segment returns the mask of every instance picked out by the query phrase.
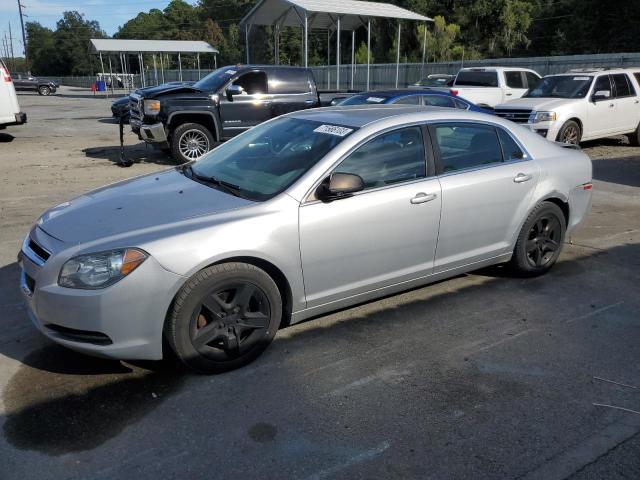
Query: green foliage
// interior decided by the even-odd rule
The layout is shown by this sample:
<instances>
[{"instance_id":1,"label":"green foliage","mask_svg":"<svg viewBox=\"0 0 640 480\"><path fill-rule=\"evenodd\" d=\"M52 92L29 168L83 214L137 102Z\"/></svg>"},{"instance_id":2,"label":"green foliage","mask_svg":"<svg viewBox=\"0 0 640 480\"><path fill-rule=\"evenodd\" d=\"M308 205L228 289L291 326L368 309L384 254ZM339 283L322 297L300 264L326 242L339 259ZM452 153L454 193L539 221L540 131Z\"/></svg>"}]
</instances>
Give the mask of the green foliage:
<instances>
[{"instance_id":1,"label":"green foliage","mask_svg":"<svg viewBox=\"0 0 640 480\"><path fill-rule=\"evenodd\" d=\"M447 24L443 16L435 16L434 21L433 28L427 31L427 41L428 49L435 61L448 61L452 59L452 50L456 39L460 33L460 26L456 24Z\"/></svg>"},{"instance_id":2,"label":"green foliage","mask_svg":"<svg viewBox=\"0 0 640 480\"><path fill-rule=\"evenodd\" d=\"M367 55L368 51L366 42L362 42L359 46L355 53L355 62L358 64L367 64ZM371 53L370 59L370 63L376 63L373 56Z\"/></svg>"}]
</instances>

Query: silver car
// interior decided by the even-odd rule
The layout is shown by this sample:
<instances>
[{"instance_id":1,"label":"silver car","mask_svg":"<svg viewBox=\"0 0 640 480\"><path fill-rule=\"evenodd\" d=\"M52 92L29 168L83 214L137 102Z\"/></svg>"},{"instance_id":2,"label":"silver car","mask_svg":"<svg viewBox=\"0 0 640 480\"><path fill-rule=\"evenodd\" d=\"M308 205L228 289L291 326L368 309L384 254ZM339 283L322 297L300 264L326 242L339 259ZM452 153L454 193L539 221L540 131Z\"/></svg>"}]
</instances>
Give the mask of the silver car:
<instances>
[{"instance_id":1,"label":"silver car","mask_svg":"<svg viewBox=\"0 0 640 480\"><path fill-rule=\"evenodd\" d=\"M537 275L546 272L558 259L565 236L583 222L591 206L591 160L582 152L553 143L513 123L496 117L459 110L404 106L354 107L300 111L266 122L211 151L198 162L104 187L45 212L25 239L20 255L22 270L21 285L33 323L51 340L81 352L119 359L161 359L164 339L186 365L200 372L217 372L236 368L256 358L270 343L280 326L493 264L507 263L517 275Z\"/></svg>"}]
</instances>

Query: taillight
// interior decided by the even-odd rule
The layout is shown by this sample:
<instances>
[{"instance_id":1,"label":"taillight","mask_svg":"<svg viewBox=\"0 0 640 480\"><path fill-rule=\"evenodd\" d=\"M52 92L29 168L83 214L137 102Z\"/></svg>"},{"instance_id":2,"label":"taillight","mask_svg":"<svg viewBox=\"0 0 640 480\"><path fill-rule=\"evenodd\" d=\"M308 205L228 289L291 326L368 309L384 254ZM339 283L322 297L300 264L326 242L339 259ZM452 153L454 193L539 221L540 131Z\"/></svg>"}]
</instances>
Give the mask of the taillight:
<instances>
[{"instance_id":1,"label":"taillight","mask_svg":"<svg viewBox=\"0 0 640 480\"><path fill-rule=\"evenodd\" d=\"M455 89L450 89L450 91L451 95L456 96L458 95L459 91Z\"/></svg>"},{"instance_id":2,"label":"taillight","mask_svg":"<svg viewBox=\"0 0 640 480\"><path fill-rule=\"evenodd\" d=\"M1 76L3 81L7 83L11 83L12 81L12 79L9 73L4 67L0 67L0 76Z\"/></svg>"},{"instance_id":3,"label":"taillight","mask_svg":"<svg viewBox=\"0 0 640 480\"><path fill-rule=\"evenodd\" d=\"M592 190L593 188L593 184L591 183L586 183L582 185L581 186L583 190Z\"/></svg>"}]
</instances>

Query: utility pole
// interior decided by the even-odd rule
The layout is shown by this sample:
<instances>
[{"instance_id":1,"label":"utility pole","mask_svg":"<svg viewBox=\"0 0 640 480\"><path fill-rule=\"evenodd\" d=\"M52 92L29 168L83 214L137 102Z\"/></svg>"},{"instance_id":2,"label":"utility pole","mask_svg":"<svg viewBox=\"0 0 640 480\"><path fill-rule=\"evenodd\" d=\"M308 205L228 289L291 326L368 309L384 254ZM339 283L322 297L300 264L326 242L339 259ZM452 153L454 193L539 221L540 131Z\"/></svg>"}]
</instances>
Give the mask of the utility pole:
<instances>
[{"instance_id":1,"label":"utility pole","mask_svg":"<svg viewBox=\"0 0 640 480\"><path fill-rule=\"evenodd\" d=\"M12 67L15 71L15 60L13 46L13 40L12 33L11 24L9 21L9 42Z\"/></svg>"},{"instance_id":2,"label":"utility pole","mask_svg":"<svg viewBox=\"0 0 640 480\"><path fill-rule=\"evenodd\" d=\"M23 41L24 52L25 66L25 72L28 72L29 70L28 66L27 47L25 31L24 26L23 13L22 9L25 7L21 4L20 0L16 0L18 1L19 12L21 24Z\"/></svg>"}]
</instances>

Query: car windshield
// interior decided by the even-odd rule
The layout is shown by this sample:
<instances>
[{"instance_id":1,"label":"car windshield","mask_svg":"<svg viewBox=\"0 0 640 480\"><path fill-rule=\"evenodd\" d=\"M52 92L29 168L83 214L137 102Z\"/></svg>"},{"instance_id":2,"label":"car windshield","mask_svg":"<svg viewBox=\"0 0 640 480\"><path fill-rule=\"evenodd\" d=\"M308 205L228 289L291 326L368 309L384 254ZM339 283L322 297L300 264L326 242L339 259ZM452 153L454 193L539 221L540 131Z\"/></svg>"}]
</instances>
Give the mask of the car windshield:
<instances>
[{"instance_id":1,"label":"car windshield","mask_svg":"<svg viewBox=\"0 0 640 480\"><path fill-rule=\"evenodd\" d=\"M213 71L197 82L193 84L194 88L205 91L217 91L222 87L237 73L237 69L230 67L224 67Z\"/></svg>"},{"instance_id":2,"label":"car windshield","mask_svg":"<svg viewBox=\"0 0 640 480\"><path fill-rule=\"evenodd\" d=\"M377 94L374 91L370 94L356 95L349 98L340 103L341 106L348 105L354 105L377 104L383 104L387 102L390 97L385 95Z\"/></svg>"},{"instance_id":3,"label":"car windshield","mask_svg":"<svg viewBox=\"0 0 640 480\"><path fill-rule=\"evenodd\" d=\"M279 118L273 121L257 126L214 149L184 171L186 175L197 181L216 186L242 197L256 201L264 201L285 190L356 129L344 126L294 118Z\"/></svg>"},{"instance_id":4,"label":"car windshield","mask_svg":"<svg viewBox=\"0 0 640 480\"><path fill-rule=\"evenodd\" d=\"M548 97L555 98L584 98L588 92L594 77L581 75L564 75L558 76L545 77L537 84L535 88L527 92L523 97L536 98Z\"/></svg>"},{"instance_id":5,"label":"car windshield","mask_svg":"<svg viewBox=\"0 0 640 480\"><path fill-rule=\"evenodd\" d=\"M413 85L422 86L433 87L450 85L454 77L433 77L431 78L424 78Z\"/></svg>"},{"instance_id":6,"label":"car windshield","mask_svg":"<svg viewBox=\"0 0 640 480\"><path fill-rule=\"evenodd\" d=\"M497 72L493 71L460 71L457 76L454 84L457 86L470 86L493 87L498 87L498 79Z\"/></svg>"}]
</instances>

